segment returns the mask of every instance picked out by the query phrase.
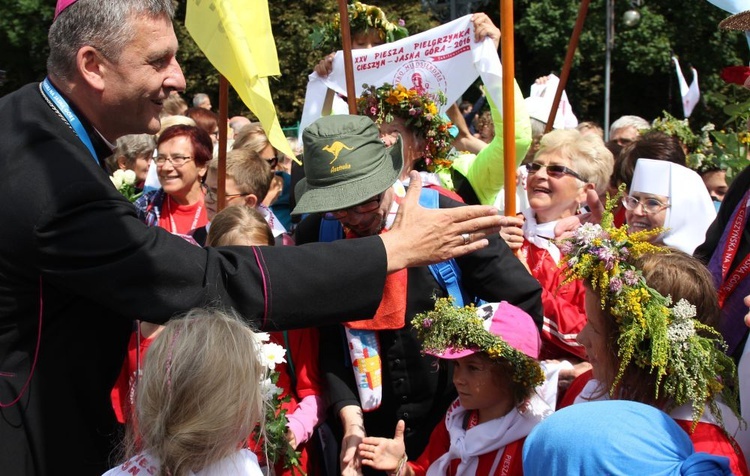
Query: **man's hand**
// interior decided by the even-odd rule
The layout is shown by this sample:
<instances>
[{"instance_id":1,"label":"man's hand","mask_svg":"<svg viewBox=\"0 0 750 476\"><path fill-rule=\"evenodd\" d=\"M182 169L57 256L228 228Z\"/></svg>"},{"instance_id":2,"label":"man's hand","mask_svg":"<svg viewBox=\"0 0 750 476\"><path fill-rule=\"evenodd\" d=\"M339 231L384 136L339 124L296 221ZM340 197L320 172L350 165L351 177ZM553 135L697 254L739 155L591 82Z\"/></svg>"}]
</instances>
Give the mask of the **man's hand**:
<instances>
[{"instance_id":1,"label":"man's hand","mask_svg":"<svg viewBox=\"0 0 750 476\"><path fill-rule=\"evenodd\" d=\"M421 189L421 180L417 171L411 171L410 176L410 185L406 195L399 208L394 224L389 232L380 235L385 246L388 259L388 271L393 272L407 267L427 265L443 261L475 251L487 246L489 242L485 237L499 232L501 226L507 223L506 217L500 216L494 207L486 206L470 206L442 209L425 209L419 205L419 197Z\"/></svg>"},{"instance_id":2,"label":"man's hand","mask_svg":"<svg viewBox=\"0 0 750 476\"><path fill-rule=\"evenodd\" d=\"M366 436L361 408L355 405L349 405L342 408L339 412L339 416L344 432L341 446L340 457L341 472L342 476L362 476L361 462L361 458L358 452L358 446Z\"/></svg>"}]
</instances>

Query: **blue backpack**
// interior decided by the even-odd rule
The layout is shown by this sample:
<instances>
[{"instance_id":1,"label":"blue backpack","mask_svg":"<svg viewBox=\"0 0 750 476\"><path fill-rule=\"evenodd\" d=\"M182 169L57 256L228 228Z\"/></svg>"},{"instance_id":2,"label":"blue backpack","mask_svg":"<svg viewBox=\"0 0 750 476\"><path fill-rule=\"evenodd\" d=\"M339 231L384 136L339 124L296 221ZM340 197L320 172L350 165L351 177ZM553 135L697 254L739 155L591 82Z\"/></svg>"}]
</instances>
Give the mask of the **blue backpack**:
<instances>
[{"instance_id":1,"label":"blue backpack","mask_svg":"<svg viewBox=\"0 0 750 476\"><path fill-rule=\"evenodd\" d=\"M438 283L453 299L454 306L459 307L463 307L467 300L461 286L461 271L454 258L446 261L435 264L429 265L429 269ZM329 242L345 238L342 225L336 220L324 220L321 221L319 233L319 242ZM439 208L439 192L433 189L422 188L419 201L421 207L435 209Z\"/></svg>"}]
</instances>

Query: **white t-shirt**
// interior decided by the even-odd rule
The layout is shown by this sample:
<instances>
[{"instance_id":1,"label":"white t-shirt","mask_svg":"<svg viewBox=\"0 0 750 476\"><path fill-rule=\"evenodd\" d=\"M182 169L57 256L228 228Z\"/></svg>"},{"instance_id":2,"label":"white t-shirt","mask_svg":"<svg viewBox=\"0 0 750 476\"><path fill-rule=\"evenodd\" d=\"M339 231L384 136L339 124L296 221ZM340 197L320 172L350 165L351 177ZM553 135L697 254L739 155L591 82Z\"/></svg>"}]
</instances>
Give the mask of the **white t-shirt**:
<instances>
[{"instance_id":1,"label":"white t-shirt","mask_svg":"<svg viewBox=\"0 0 750 476\"><path fill-rule=\"evenodd\" d=\"M190 472L188 476L263 476L255 454L248 450L242 449L228 457L217 462L196 472ZM158 473L160 463L158 459L146 452L135 456L126 462L106 472L103 476L150 476Z\"/></svg>"}]
</instances>

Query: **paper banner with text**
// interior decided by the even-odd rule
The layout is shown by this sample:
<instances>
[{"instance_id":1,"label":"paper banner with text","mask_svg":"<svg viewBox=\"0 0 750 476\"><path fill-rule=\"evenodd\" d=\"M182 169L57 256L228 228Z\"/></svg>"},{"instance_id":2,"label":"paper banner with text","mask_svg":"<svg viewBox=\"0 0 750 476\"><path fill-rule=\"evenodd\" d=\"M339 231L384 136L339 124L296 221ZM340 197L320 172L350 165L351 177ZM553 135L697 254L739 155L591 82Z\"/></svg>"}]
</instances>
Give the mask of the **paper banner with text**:
<instances>
[{"instance_id":1,"label":"paper banner with text","mask_svg":"<svg viewBox=\"0 0 750 476\"><path fill-rule=\"evenodd\" d=\"M490 38L475 43L471 14L419 34L373 48L352 50L354 67L355 91L361 95L363 84L380 86L384 83L401 84L407 88L414 88L423 93L434 93L440 90L446 95L447 104L442 107L441 112L457 100L476 79L481 76L486 92L502 111L502 68L495 45ZM327 89L331 89L339 95L346 96L346 89L343 52L339 50L334 57L332 73L324 79L314 72L310 75L300 127L300 133L310 124L321 116ZM348 114L346 102L336 95L332 114Z\"/></svg>"}]
</instances>

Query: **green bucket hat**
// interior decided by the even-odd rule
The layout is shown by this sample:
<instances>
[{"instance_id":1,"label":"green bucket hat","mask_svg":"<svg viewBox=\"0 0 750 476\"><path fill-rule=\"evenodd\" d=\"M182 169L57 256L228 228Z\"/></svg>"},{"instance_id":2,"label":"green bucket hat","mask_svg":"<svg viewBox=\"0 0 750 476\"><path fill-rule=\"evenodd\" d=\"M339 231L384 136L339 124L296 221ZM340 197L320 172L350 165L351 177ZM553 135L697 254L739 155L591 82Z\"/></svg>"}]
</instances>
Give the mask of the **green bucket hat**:
<instances>
[{"instance_id":1,"label":"green bucket hat","mask_svg":"<svg viewBox=\"0 0 750 476\"><path fill-rule=\"evenodd\" d=\"M291 214L299 214L332 211L350 207L363 202L385 191L395 183L401 171L403 163L403 154L401 140L388 149L380 139L378 126L369 118L364 116L334 115L320 118L304 130L302 137L303 141L305 178L299 181L295 188L297 204Z\"/></svg>"}]
</instances>

